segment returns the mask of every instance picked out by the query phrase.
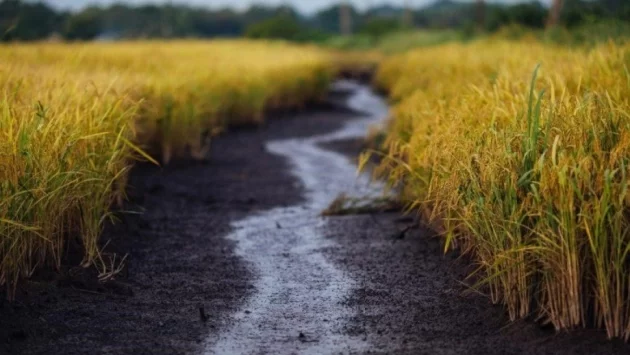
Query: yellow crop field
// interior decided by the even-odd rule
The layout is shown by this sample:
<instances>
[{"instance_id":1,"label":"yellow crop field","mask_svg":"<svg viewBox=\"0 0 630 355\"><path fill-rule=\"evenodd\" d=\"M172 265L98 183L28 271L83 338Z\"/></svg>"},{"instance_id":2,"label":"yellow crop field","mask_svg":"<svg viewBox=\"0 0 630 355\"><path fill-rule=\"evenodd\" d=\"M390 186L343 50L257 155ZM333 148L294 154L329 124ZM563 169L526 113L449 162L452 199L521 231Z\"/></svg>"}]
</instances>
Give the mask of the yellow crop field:
<instances>
[{"instance_id":1,"label":"yellow crop field","mask_svg":"<svg viewBox=\"0 0 630 355\"><path fill-rule=\"evenodd\" d=\"M85 264L99 261L98 237L111 205L124 196L126 177L134 159L159 159L166 163L173 157L203 155L211 137L229 125L261 123L266 111L299 107L308 102L321 99L325 94L332 75L328 53L317 49L272 42L225 41L202 42L198 41L59 44L42 43L3 45L0 51L0 284L14 285L19 278L27 276L39 265L59 263L67 240L78 237L85 248Z\"/></svg>"},{"instance_id":2,"label":"yellow crop field","mask_svg":"<svg viewBox=\"0 0 630 355\"><path fill-rule=\"evenodd\" d=\"M588 49L544 45L532 40L513 42L489 39L469 44L452 44L409 52L385 60L377 76L378 86L389 91L396 104L389 127L386 145L388 153L378 169L392 184L401 186L403 199L427 215L446 237L446 248L455 246L474 256L478 266L475 278L490 291L493 301L506 306L512 319L534 315L562 330L591 324L605 328L609 336L630 339L630 154L630 45L607 44Z\"/></svg>"}]
</instances>

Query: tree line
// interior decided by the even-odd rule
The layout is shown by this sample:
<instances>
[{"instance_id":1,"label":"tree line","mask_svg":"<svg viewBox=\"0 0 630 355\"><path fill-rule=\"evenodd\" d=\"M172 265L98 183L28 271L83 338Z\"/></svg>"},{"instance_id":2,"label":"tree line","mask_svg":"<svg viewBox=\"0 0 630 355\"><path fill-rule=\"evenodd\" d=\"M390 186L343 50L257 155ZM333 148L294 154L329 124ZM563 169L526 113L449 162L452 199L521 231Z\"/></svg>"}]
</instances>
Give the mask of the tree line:
<instances>
[{"instance_id":1,"label":"tree line","mask_svg":"<svg viewBox=\"0 0 630 355\"><path fill-rule=\"evenodd\" d=\"M377 36L384 33L410 27L419 28L480 28L487 31L493 31L511 23L532 28L543 28L551 20L561 26L569 28L599 21L630 21L630 0L556 0L550 9L536 1L511 5L492 4L479 0L475 3L440 0L418 10L393 6L379 6L363 11L342 3L325 8L310 16L304 16L290 6L272 6L254 5L244 11L225 9L217 10L170 4L130 6L122 3L104 7L89 7L77 12L58 11L42 2L27 2L19 0L0 0L0 39L4 41L19 40L40 40L50 38L61 38L69 40L136 38L234 37L279 38L301 41L316 41L341 33L361 33Z\"/></svg>"}]
</instances>

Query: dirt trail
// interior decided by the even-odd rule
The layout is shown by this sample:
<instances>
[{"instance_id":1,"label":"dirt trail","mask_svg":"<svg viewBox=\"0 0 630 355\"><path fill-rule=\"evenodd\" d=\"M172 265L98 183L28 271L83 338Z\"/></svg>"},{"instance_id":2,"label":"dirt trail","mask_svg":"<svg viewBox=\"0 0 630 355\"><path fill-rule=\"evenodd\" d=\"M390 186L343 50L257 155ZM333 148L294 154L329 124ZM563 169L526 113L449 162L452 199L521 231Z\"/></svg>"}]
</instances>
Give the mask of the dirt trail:
<instances>
[{"instance_id":1,"label":"dirt trail","mask_svg":"<svg viewBox=\"0 0 630 355\"><path fill-rule=\"evenodd\" d=\"M351 159L360 151L360 139L369 125L384 117L384 103L365 88L344 84L333 97L351 107L371 114L365 115L334 104L270 121L259 129L234 131L215 140L208 162L183 164L162 169L147 166L134 169L132 180L134 201L145 213L125 216L121 224L107 227L104 237L116 252L130 253L128 275L118 280L129 286L133 294L90 288L80 282L62 282L54 276L36 278L19 289L17 302L0 305L0 354L346 354L350 353L415 354L629 354L630 347L620 342L608 342L600 332L588 331L558 335L525 321L509 325L502 309L478 294L463 295L464 264L451 255L443 256L440 240L428 229L420 228L401 233L412 221L397 214L332 217L321 218L318 213L340 192L361 195L379 193L379 185L368 186L364 177L357 178ZM199 317L201 307L208 318Z\"/></svg>"},{"instance_id":2,"label":"dirt trail","mask_svg":"<svg viewBox=\"0 0 630 355\"><path fill-rule=\"evenodd\" d=\"M258 353L277 354L290 351L309 354L367 351L370 346L359 336L353 336L339 331L353 315L353 309L343 305L342 301L351 294L355 281L327 259L323 252L327 248L336 248L333 240L323 238L326 219L318 215L338 195L344 193L356 196L379 196L381 189L377 184L371 185L365 175L357 178L356 167L343 155L321 148L320 144L364 137L370 124L378 123L386 117L387 107L383 100L366 88L348 83L339 83L338 88L354 91L347 103L349 107L363 110L366 115L346 123L341 129L334 132L302 139L293 138L268 142L265 147L269 152L286 158L292 166L291 172L305 188L306 199L297 205L276 208L233 223L234 232L227 237L237 243L236 254L252 264L257 280L254 284L256 291L243 309L234 316L235 324L218 336L218 341L213 334L206 349L206 354L247 354Z\"/></svg>"}]
</instances>

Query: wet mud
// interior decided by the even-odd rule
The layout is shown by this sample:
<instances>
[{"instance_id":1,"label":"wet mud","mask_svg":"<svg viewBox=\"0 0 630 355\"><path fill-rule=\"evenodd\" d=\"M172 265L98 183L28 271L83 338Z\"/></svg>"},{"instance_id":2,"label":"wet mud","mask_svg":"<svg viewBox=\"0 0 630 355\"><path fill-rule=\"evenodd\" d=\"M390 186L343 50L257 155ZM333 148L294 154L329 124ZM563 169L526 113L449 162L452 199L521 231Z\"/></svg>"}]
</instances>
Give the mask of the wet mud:
<instances>
[{"instance_id":1,"label":"wet mud","mask_svg":"<svg viewBox=\"0 0 630 355\"><path fill-rule=\"evenodd\" d=\"M327 220L319 214L341 193L357 196L378 196L381 192L380 184L371 184L367 176L357 176L355 165L343 155L321 148L324 143L363 137L370 125L379 124L387 115L387 105L368 88L345 82L337 85L337 89L353 91L346 101L347 107L364 112L356 119L347 122L337 131L305 138L293 138L269 141L265 146L267 151L286 158L290 165L292 174L305 190L305 199L298 204L273 209L251 216L232 224L234 230L227 238L237 243L236 254L251 263L256 274L255 291L241 311L234 316L234 324L223 333L213 334L208 338L205 354L272 354L287 353L320 354L369 351L370 345L360 337L340 331L353 315L353 309L345 306L342 301L352 293L354 280L326 258L322 250L336 247L334 241L323 237Z\"/></svg>"},{"instance_id":2,"label":"wet mud","mask_svg":"<svg viewBox=\"0 0 630 355\"><path fill-rule=\"evenodd\" d=\"M342 303L355 311L354 315L343 329L346 334L363 337L370 345L370 354L604 354L629 354L630 347L620 341L608 341L604 333L592 330L577 330L571 333L559 333L528 320L511 323L501 306L494 306L486 296L472 291L464 282L469 263L453 253L444 254L443 245L434 232L424 226L408 228L414 219L395 214L331 217L328 221L325 235L336 243L337 247L328 249L323 253L356 279L354 291Z\"/></svg>"}]
</instances>

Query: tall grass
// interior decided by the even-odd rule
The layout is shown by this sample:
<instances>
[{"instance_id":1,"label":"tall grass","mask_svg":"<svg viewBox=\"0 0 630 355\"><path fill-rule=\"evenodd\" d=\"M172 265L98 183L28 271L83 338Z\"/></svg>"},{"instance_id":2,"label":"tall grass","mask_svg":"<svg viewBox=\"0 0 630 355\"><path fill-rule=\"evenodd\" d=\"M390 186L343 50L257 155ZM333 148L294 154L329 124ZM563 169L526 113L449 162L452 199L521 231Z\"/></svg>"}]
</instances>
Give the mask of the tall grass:
<instances>
[{"instance_id":1,"label":"tall grass","mask_svg":"<svg viewBox=\"0 0 630 355\"><path fill-rule=\"evenodd\" d=\"M209 42L138 42L107 44L31 44L5 45L0 48L0 284L9 285L11 291L18 280L44 265L59 266L68 240L78 240L85 249L84 266L99 263L99 236L111 205L123 198L128 171L135 159L152 159L150 155L165 162L174 157L186 155L203 156L211 137L229 125L261 122L267 110L299 107L324 95L331 78L331 64L326 53L316 49L269 42L223 41Z\"/></svg>"},{"instance_id":2,"label":"tall grass","mask_svg":"<svg viewBox=\"0 0 630 355\"><path fill-rule=\"evenodd\" d=\"M0 57L8 62L26 62L39 67L50 66L75 72L99 72L117 79L123 87L130 89L129 95L142 102L140 109L139 140L143 145L160 150L155 153L167 161L173 156L188 154L199 155L207 136L229 124L261 122L266 109L298 107L311 100L317 99L324 95L331 77L330 65L326 53L309 47L299 47L277 42L217 41L210 43L194 41L174 42L134 42L110 44L42 44L5 47Z\"/></svg>"},{"instance_id":3,"label":"tall grass","mask_svg":"<svg viewBox=\"0 0 630 355\"><path fill-rule=\"evenodd\" d=\"M447 248L457 247L474 256L478 266L477 274L495 302L505 305L512 320L533 315L560 330L593 325L605 328L609 336L630 339L630 200L628 170L630 160L630 46L609 44L587 50L543 45L533 40L517 42L486 40L467 45L455 44L408 53L386 60L377 76L377 83L397 101L386 144L389 154L379 168L392 184L402 185L402 197L426 214L444 234Z\"/></svg>"}]
</instances>

